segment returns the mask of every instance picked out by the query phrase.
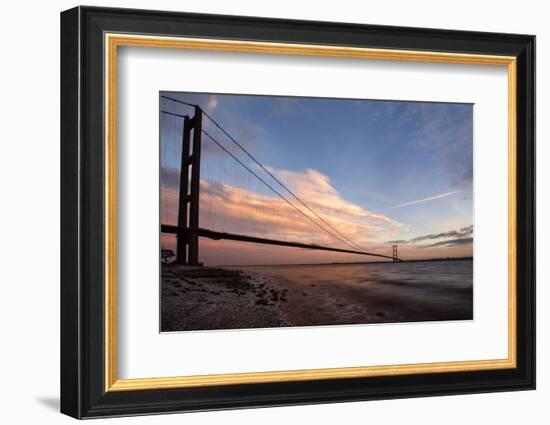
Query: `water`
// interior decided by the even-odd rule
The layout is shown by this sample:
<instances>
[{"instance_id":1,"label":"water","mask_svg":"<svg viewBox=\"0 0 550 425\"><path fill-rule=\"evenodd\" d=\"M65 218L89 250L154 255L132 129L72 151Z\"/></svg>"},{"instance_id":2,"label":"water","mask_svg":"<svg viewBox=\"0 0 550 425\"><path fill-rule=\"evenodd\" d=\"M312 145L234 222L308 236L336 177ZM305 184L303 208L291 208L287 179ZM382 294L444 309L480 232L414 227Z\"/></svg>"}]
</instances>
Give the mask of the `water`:
<instances>
[{"instance_id":1,"label":"water","mask_svg":"<svg viewBox=\"0 0 550 425\"><path fill-rule=\"evenodd\" d=\"M280 306L287 321L296 326L423 321L464 320L473 320L473 260L460 260L410 262L394 263L264 266L238 267L258 280L267 279L273 284L288 290L288 300Z\"/></svg>"}]
</instances>

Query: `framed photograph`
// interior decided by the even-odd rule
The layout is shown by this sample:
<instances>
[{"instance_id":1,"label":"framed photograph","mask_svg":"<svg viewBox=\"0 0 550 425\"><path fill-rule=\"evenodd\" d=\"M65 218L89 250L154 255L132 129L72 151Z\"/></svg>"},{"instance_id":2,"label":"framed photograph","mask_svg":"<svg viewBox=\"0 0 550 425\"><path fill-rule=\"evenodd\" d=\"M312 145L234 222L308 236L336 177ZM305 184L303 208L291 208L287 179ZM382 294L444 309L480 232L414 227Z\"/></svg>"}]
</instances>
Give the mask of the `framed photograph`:
<instances>
[{"instance_id":1,"label":"framed photograph","mask_svg":"<svg viewBox=\"0 0 550 425\"><path fill-rule=\"evenodd\" d=\"M79 7L61 13L61 256L61 412L79 418L535 389L535 109L535 36L119 9Z\"/></svg>"}]
</instances>

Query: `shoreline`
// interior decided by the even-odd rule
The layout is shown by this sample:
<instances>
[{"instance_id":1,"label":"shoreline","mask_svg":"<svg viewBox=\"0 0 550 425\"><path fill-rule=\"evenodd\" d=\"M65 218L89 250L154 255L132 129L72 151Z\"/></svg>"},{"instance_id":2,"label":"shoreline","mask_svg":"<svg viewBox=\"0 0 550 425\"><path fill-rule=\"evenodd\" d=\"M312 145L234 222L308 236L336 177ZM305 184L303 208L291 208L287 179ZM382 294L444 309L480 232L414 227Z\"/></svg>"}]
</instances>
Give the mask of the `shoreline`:
<instances>
[{"instance_id":1,"label":"shoreline","mask_svg":"<svg viewBox=\"0 0 550 425\"><path fill-rule=\"evenodd\" d=\"M367 272L358 266L345 270L340 264L326 264L323 273L316 273L317 264L298 268L275 266L258 266L258 271L251 268L194 267L163 264L161 284L161 332L196 330L268 328L295 326L314 326L454 320L471 320L473 316L473 293L471 273L471 264L455 262L460 273L445 270L424 272L420 281L415 277L418 270L404 273L400 263L392 263L398 266L393 271L377 263ZM429 267L421 263L413 266L417 269ZM451 284L447 281L449 273L455 277ZM462 285L461 279L465 276L467 281Z\"/></svg>"},{"instance_id":2,"label":"shoreline","mask_svg":"<svg viewBox=\"0 0 550 425\"><path fill-rule=\"evenodd\" d=\"M191 330L236 329L290 326L279 305L287 301L287 291L281 290L264 278L254 276L242 271L217 268L163 265L161 284L161 332Z\"/></svg>"}]
</instances>

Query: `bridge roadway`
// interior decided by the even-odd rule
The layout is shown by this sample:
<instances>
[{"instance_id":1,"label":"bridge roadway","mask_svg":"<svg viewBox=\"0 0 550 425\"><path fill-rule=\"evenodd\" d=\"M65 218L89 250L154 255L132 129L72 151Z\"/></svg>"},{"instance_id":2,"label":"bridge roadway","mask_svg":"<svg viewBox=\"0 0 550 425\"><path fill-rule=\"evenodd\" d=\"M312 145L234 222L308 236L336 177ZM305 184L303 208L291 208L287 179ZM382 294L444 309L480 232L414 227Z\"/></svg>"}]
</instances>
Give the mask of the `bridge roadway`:
<instances>
[{"instance_id":1,"label":"bridge roadway","mask_svg":"<svg viewBox=\"0 0 550 425\"><path fill-rule=\"evenodd\" d=\"M183 231L191 233L196 232L199 236L209 238L215 240L230 240L272 245L294 247L308 249L320 250L370 256L385 258L393 261L394 257L363 251L349 250L314 244L308 244L296 242L283 241L279 240L242 235L222 232L218 232L201 228L193 228L185 227ZM176 234L180 233L180 227L173 225L161 224L161 233L169 233ZM402 261L398 259L397 261Z\"/></svg>"}]
</instances>

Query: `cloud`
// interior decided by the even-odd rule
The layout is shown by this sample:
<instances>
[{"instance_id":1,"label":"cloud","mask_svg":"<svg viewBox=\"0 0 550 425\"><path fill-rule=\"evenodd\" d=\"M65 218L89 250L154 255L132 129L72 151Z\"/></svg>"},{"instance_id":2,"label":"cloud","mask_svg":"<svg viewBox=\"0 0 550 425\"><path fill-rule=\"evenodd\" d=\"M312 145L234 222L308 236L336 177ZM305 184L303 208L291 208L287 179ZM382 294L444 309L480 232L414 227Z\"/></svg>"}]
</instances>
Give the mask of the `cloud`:
<instances>
[{"instance_id":1,"label":"cloud","mask_svg":"<svg viewBox=\"0 0 550 425\"><path fill-rule=\"evenodd\" d=\"M225 125L224 130L242 146L246 149L253 150L258 148L255 145L262 143L266 136L266 130L257 122L249 122L245 120L239 119L224 101L223 106L219 106L215 118L217 122L223 122L227 121L231 123L230 127ZM226 148L233 152L236 146L227 135L208 118L203 121L203 129ZM206 136L202 136L202 147L204 152L219 153L223 152Z\"/></svg>"},{"instance_id":2,"label":"cloud","mask_svg":"<svg viewBox=\"0 0 550 425\"><path fill-rule=\"evenodd\" d=\"M473 105L448 103L435 106L428 102L403 102L381 101L375 109L370 111L367 119L379 125L383 124L395 129L394 134L396 138L400 137L403 131L407 132L409 146L428 152L432 155L445 170L450 186L463 189L471 188L473 180ZM394 143L400 143L401 139L395 139ZM390 135L388 140L392 140Z\"/></svg>"},{"instance_id":3,"label":"cloud","mask_svg":"<svg viewBox=\"0 0 550 425\"><path fill-rule=\"evenodd\" d=\"M246 148L250 148L252 146L262 142L266 134L265 129L260 125L256 123L251 124L243 121L236 124L236 137L240 144Z\"/></svg>"},{"instance_id":4,"label":"cloud","mask_svg":"<svg viewBox=\"0 0 550 425\"><path fill-rule=\"evenodd\" d=\"M424 246L419 247L423 249L426 248L431 248L438 247L442 246L447 247L459 245L464 245L473 243L473 239L474 238L471 237L467 238L460 238L441 241L431 244Z\"/></svg>"},{"instance_id":5,"label":"cloud","mask_svg":"<svg viewBox=\"0 0 550 425\"><path fill-rule=\"evenodd\" d=\"M400 204L387 208L387 210L390 210L399 208L418 204L431 201L445 198L457 193L461 192L461 190L454 190L447 192L443 193L426 198L415 200Z\"/></svg>"},{"instance_id":6,"label":"cloud","mask_svg":"<svg viewBox=\"0 0 550 425\"><path fill-rule=\"evenodd\" d=\"M260 237L343 247L345 244L335 236L336 232L329 228L325 232L321 227L328 228L317 217L281 188L277 187L283 195L295 205L296 209L280 197L264 188L263 193L234 185L225 184L204 178L201 181L200 210L201 227L223 232L243 234ZM270 171L282 181L314 211L333 227L348 238L362 246L378 243L397 231L401 224L384 215L375 213L344 199L332 185L328 176L312 169L299 172L271 168ZM161 194L161 217L164 223L175 223L177 219L177 190L179 179L179 171L167 169L162 171L161 176L162 187ZM273 181L274 188L278 185ZM320 227L314 222L321 223Z\"/></svg>"},{"instance_id":7,"label":"cloud","mask_svg":"<svg viewBox=\"0 0 550 425\"><path fill-rule=\"evenodd\" d=\"M364 220L373 223L383 223L394 226L401 226L398 222L385 215L372 212L358 205L345 200L332 185L329 177L314 169L307 169L303 172L297 172L285 170L279 170L269 169L273 174L284 183L299 197L308 201L308 202L313 209L334 219L345 218L346 221L355 220Z\"/></svg>"},{"instance_id":8,"label":"cloud","mask_svg":"<svg viewBox=\"0 0 550 425\"><path fill-rule=\"evenodd\" d=\"M469 226L461 229L457 231L457 230L450 231L436 234L431 234L418 237L411 239L413 243L429 240L454 237L460 237L469 235L473 234L473 226Z\"/></svg>"},{"instance_id":9,"label":"cloud","mask_svg":"<svg viewBox=\"0 0 550 425\"><path fill-rule=\"evenodd\" d=\"M466 105L454 105L450 104L444 109L445 117L433 117L429 124L425 125L421 133L425 140L437 149L435 156L447 171L450 186L462 188L471 188L473 181L473 107L465 108Z\"/></svg>"},{"instance_id":10,"label":"cloud","mask_svg":"<svg viewBox=\"0 0 550 425\"><path fill-rule=\"evenodd\" d=\"M178 169L166 167L161 167L160 172L160 184L162 188L167 188L178 189L179 185L180 173Z\"/></svg>"},{"instance_id":11,"label":"cloud","mask_svg":"<svg viewBox=\"0 0 550 425\"><path fill-rule=\"evenodd\" d=\"M447 245L453 245L466 243L468 242L455 242L458 241L465 241L468 239L472 240L473 230L473 225L472 225L458 229L440 233L430 234L420 236L407 240L400 240L388 241L388 243L397 244L415 244L421 242L432 240L455 238L457 239L438 242L430 245L425 245L422 247L433 247Z\"/></svg>"},{"instance_id":12,"label":"cloud","mask_svg":"<svg viewBox=\"0 0 550 425\"><path fill-rule=\"evenodd\" d=\"M300 99L285 97L274 97L273 102L272 111L278 115L286 115L309 114L312 112L311 109L306 106Z\"/></svg>"},{"instance_id":13,"label":"cloud","mask_svg":"<svg viewBox=\"0 0 550 425\"><path fill-rule=\"evenodd\" d=\"M213 95L211 95L208 100L207 103L207 109L209 113L211 113L215 110L217 106L219 101L217 96Z\"/></svg>"}]
</instances>

